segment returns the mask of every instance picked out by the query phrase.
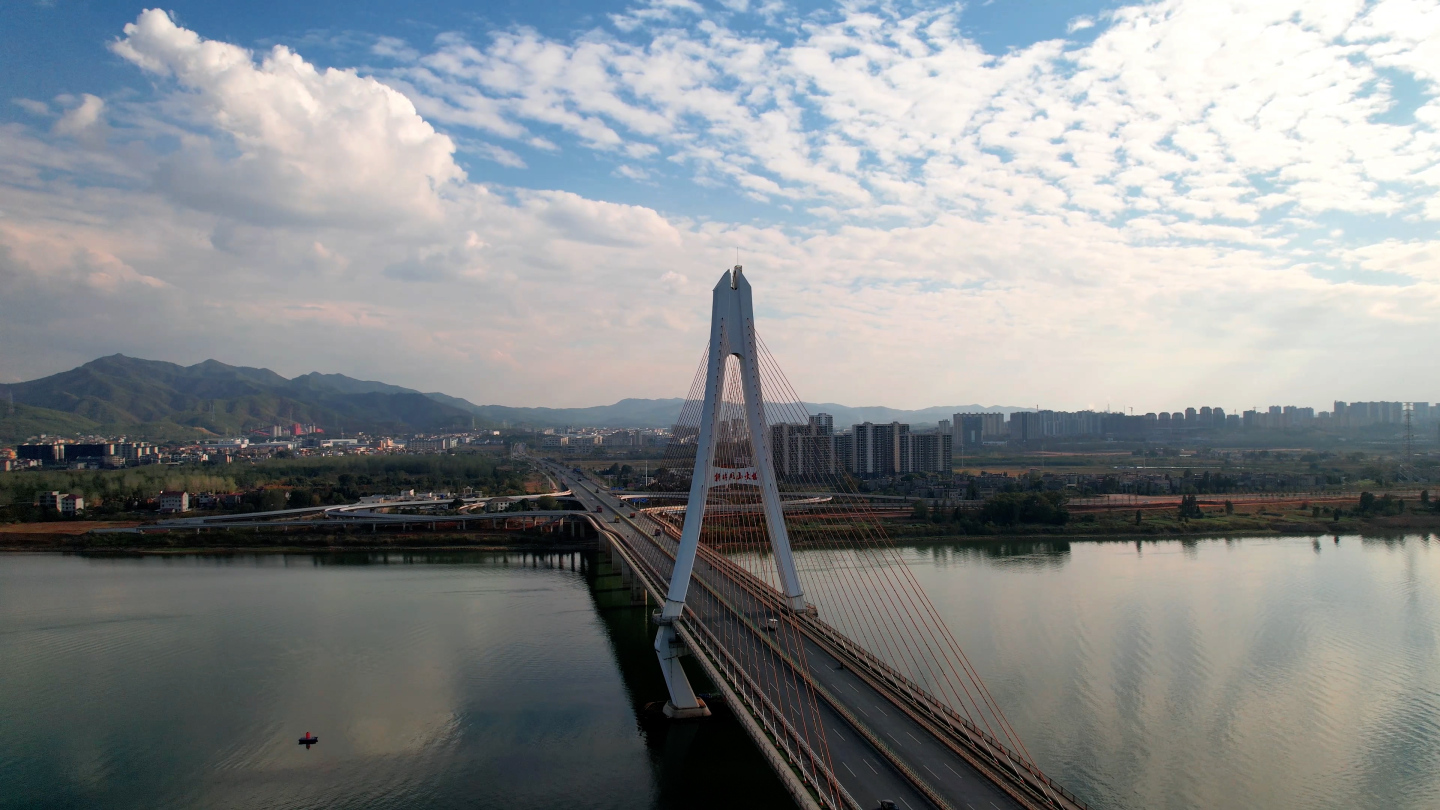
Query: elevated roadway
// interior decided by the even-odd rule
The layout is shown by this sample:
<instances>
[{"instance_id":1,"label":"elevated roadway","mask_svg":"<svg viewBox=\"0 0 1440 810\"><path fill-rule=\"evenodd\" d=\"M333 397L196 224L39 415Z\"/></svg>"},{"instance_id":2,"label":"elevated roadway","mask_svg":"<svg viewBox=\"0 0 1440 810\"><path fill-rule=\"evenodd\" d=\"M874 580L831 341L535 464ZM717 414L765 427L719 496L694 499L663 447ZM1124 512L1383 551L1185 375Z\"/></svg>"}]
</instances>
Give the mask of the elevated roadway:
<instances>
[{"instance_id":1,"label":"elevated roadway","mask_svg":"<svg viewBox=\"0 0 1440 810\"><path fill-rule=\"evenodd\" d=\"M752 727L766 730L756 743L786 752L784 762L774 762L783 779L806 781L811 789L829 779L838 785L841 807L875 809L888 800L906 809L1001 810L1044 807L1077 810L1086 806L1041 776L1020 768L1006 749L829 627L817 617L802 617L799 633L775 632L768 620L781 618L784 609L778 594L717 553L703 547L693 572L694 582L682 635L712 679L723 685L737 712L748 712ZM663 601L677 545L669 526L649 519L624 500L559 466L544 461L594 517L632 563L656 602ZM806 772L803 734L797 732L817 715L830 760L825 773ZM805 681L820 700L808 709L804 694L786 685ZM812 807L826 802L823 797L809 796ZM803 806L807 798L792 788Z\"/></svg>"}]
</instances>

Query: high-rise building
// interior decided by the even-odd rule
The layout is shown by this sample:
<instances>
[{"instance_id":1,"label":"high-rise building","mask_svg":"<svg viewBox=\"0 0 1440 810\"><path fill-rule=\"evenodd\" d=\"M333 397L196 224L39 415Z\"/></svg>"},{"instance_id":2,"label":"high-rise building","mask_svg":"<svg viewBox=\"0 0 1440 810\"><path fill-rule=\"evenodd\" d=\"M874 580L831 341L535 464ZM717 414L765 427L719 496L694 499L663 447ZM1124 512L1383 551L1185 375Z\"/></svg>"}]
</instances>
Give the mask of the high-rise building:
<instances>
[{"instance_id":1,"label":"high-rise building","mask_svg":"<svg viewBox=\"0 0 1440 810\"><path fill-rule=\"evenodd\" d=\"M1011 441L1023 443L1037 441L1043 437L1040 412L1026 412L1022 411L1010 413L1009 428Z\"/></svg>"},{"instance_id":2,"label":"high-rise building","mask_svg":"<svg viewBox=\"0 0 1440 810\"><path fill-rule=\"evenodd\" d=\"M991 414L979 414L957 413L953 415L952 429L953 446L956 451L968 451L981 446L986 435L985 426L985 417Z\"/></svg>"},{"instance_id":3,"label":"high-rise building","mask_svg":"<svg viewBox=\"0 0 1440 810\"><path fill-rule=\"evenodd\" d=\"M836 437L833 433L833 417L827 414L817 414L809 417L807 425L789 424L779 424L771 426L772 458L777 474L786 477L813 477L834 475L839 472L843 465L836 453Z\"/></svg>"},{"instance_id":4,"label":"high-rise building","mask_svg":"<svg viewBox=\"0 0 1440 810\"><path fill-rule=\"evenodd\" d=\"M909 425L896 422L888 424L875 424L868 422L852 426L853 458L851 469L857 474L863 476L893 475L902 469L902 452L908 452L908 448L902 444L902 436L909 434Z\"/></svg>"},{"instance_id":5,"label":"high-rise building","mask_svg":"<svg viewBox=\"0 0 1440 810\"><path fill-rule=\"evenodd\" d=\"M953 464L952 456L953 440L952 434L946 432L926 433L907 433L901 434L901 463L897 472L940 473L952 472Z\"/></svg>"}]
</instances>

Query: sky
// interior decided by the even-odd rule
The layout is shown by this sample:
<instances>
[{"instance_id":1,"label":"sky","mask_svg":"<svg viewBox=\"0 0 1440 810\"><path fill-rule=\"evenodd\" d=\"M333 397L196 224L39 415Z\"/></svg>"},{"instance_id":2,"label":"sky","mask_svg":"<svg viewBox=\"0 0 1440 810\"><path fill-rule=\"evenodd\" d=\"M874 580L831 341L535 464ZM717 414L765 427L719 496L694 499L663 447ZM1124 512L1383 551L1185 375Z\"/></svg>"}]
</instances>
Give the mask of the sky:
<instances>
[{"instance_id":1,"label":"sky","mask_svg":"<svg viewBox=\"0 0 1440 810\"><path fill-rule=\"evenodd\" d=\"M708 337L709 290L737 257L754 288L758 332L805 400L911 408L967 402L1144 411L1368 400L1440 400L1433 364L1440 321L1440 0L1063 2L530 2L173 3L167 10L124 3L10 0L0 49L0 382L38 378L114 352L187 364L210 358L284 373L335 372L498 404L576 406L685 394Z\"/></svg>"}]
</instances>

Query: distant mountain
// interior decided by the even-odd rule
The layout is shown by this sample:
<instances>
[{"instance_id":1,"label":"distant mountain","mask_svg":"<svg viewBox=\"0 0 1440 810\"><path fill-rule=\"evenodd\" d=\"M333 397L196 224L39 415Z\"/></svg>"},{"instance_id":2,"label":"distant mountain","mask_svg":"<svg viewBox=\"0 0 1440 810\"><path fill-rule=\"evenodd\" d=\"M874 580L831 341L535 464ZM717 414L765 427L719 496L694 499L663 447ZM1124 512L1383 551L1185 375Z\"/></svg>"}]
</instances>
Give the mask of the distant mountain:
<instances>
[{"instance_id":1,"label":"distant mountain","mask_svg":"<svg viewBox=\"0 0 1440 810\"><path fill-rule=\"evenodd\" d=\"M516 407L492 405L475 405L466 400L436 393L426 395L438 401L464 408L490 423L516 427L562 428L568 426L648 428L669 427L674 423L684 403L682 398L658 399L624 399L612 405L575 408ZM939 406L916 410L897 409L881 406L847 406L834 403L803 403L809 414L823 413L832 414L837 430L868 421L878 423L898 421L922 427L953 418L953 413L1003 412L1034 410L1019 407L967 405Z\"/></svg>"},{"instance_id":2,"label":"distant mountain","mask_svg":"<svg viewBox=\"0 0 1440 810\"><path fill-rule=\"evenodd\" d=\"M174 435L177 428L218 435L231 435L274 424L313 423L333 433L365 431L410 432L466 428L484 421L467 409L441 402L414 390L332 374L311 373L290 380L270 370L231 366L211 359L191 366L126 357L118 354L92 361L75 369L36 380L4 386L16 403L69 416L49 432L74 432L74 416L109 432L127 432L136 435ZM0 433L11 439L21 427L5 425L4 412L0 410ZM45 423L36 412L28 412L27 426Z\"/></svg>"},{"instance_id":3,"label":"distant mountain","mask_svg":"<svg viewBox=\"0 0 1440 810\"><path fill-rule=\"evenodd\" d=\"M951 420L954 413L977 413L986 412L1005 413L1035 409L1010 406L982 406L977 404L946 406L936 406L915 410L894 409L882 406L868 406L854 407L831 403L805 403L808 414L825 413L833 416L836 429L840 430L862 422L887 423L896 421L920 427L931 426L941 420Z\"/></svg>"},{"instance_id":4,"label":"distant mountain","mask_svg":"<svg viewBox=\"0 0 1440 810\"><path fill-rule=\"evenodd\" d=\"M525 426L562 428L568 426L580 427L637 428L670 427L675 421L685 400L679 398L665 399L624 399L612 405L572 408L519 407L492 405L475 405L465 400L438 394L429 394L433 399L467 408L478 417L489 422L515 427Z\"/></svg>"},{"instance_id":5,"label":"distant mountain","mask_svg":"<svg viewBox=\"0 0 1440 810\"><path fill-rule=\"evenodd\" d=\"M92 431L154 436L234 435L273 424L313 423L332 433L379 432L396 433L435 432L475 427L562 428L569 426L653 428L671 426L681 410L683 399L624 399L611 405L577 408L554 408L481 405L439 392L426 393L385 383L315 372L288 379L268 369L234 366L210 359L189 367L115 354L45 378L0 387L0 396L8 390L18 408L12 417L0 401L0 440L10 442L43 432L62 435ZM959 412L1008 411L1025 409L971 405L906 410L877 406L854 407L831 403L804 404L808 413L831 413L839 430L859 422L906 422L921 428Z\"/></svg>"}]
</instances>

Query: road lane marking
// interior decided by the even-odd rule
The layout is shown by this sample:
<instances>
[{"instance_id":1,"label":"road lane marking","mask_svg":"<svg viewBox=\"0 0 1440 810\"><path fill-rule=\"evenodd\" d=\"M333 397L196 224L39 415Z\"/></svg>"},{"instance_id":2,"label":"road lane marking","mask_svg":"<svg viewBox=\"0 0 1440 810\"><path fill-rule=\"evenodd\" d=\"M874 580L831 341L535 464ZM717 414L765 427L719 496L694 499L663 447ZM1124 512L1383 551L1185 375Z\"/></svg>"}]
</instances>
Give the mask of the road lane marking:
<instances>
[{"instance_id":1,"label":"road lane marking","mask_svg":"<svg viewBox=\"0 0 1440 810\"><path fill-rule=\"evenodd\" d=\"M890 736L899 746L903 747L903 743L900 742L892 733L886 732L887 736Z\"/></svg>"},{"instance_id":2,"label":"road lane marking","mask_svg":"<svg viewBox=\"0 0 1440 810\"><path fill-rule=\"evenodd\" d=\"M912 740L913 740L917 743L920 743L921 741L914 737L914 735L907 731L905 732L907 736L911 736Z\"/></svg>"},{"instance_id":3,"label":"road lane marking","mask_svg":"<svg viewBox=\"0 0 1440 810\"><path fill-rule=\"evenodd\" d=\"M888 717L888 713L884 712L885 711L879 707L881 706L878 705L873 706L884 715Z\"/></svg>"},{"instance_id":4,"label":"road lane marking","mask_svg":"<svg viewBox=\"0 0 1440 810\"><path fill-rule=\"evenodd\" d=\"M849 767L843 760L842 765L851 773L852 777L858 778L858 775L851 769Z\"/></svg>"},{"instance_id":5,"label":"road lane marking","mask_svg":"<svg viewBox=\"0 0 1440 810\"><path fill-rule=\"evenodd\" d=\"M952 771L957 777L963 779L964 777L957 772L948 763L944 763L946 768Z\"/></svg>"},{"instance_id":6,"label":"road lane marking","mask_svg":"<svg viewBox=\"0 0 1440 810\"><path fill-rule=\"evenodd\" d=\"M874 766L870 764L868 760L862 757L862 762L864 762L874 773L878 775L878 771L874 767Z\"/></svg>"},{"instance_id":7,"label":"road lane marking","mask_svg":"<svg viewBox=\"0 0 1440 810\"><path fill-rule=\"evenodd\" d=\"M858 706L857 704L857 708L864 713L865 713L867 717L869 717L868 712L866 712L863 708L863 706Z\"/></svg>"},{"instance_id":8,"label":"road lane marking","mask_svg":"<svg viewBox=\"0 0 1440 810\"><path fill-rule=\"evenodd\" d=\"M905 806L911 810L913 810L913 809L903 798L899 798L899 801L905 805Z\"/></svg>"},{"instance_id":9,"label":"road lane marking","mask_svg":"<svg viewBox=\"0 0 1440 810\"><path fill-rule=\"evenodd\" d=\"M847 684L850 688L858 694L860 694L860 691L852 684Z\"/></svg>"},{"instance_id":10,"label":"road lane marking","mask_svg":"<svg viewBox=\"0 0 1440 810\"><path fill-rule=\"evenodd\" d=\"M934 776L939 779L939 774L934 771L929 766L922 763L922 766Z\"/></svg>"}]
</instances>

